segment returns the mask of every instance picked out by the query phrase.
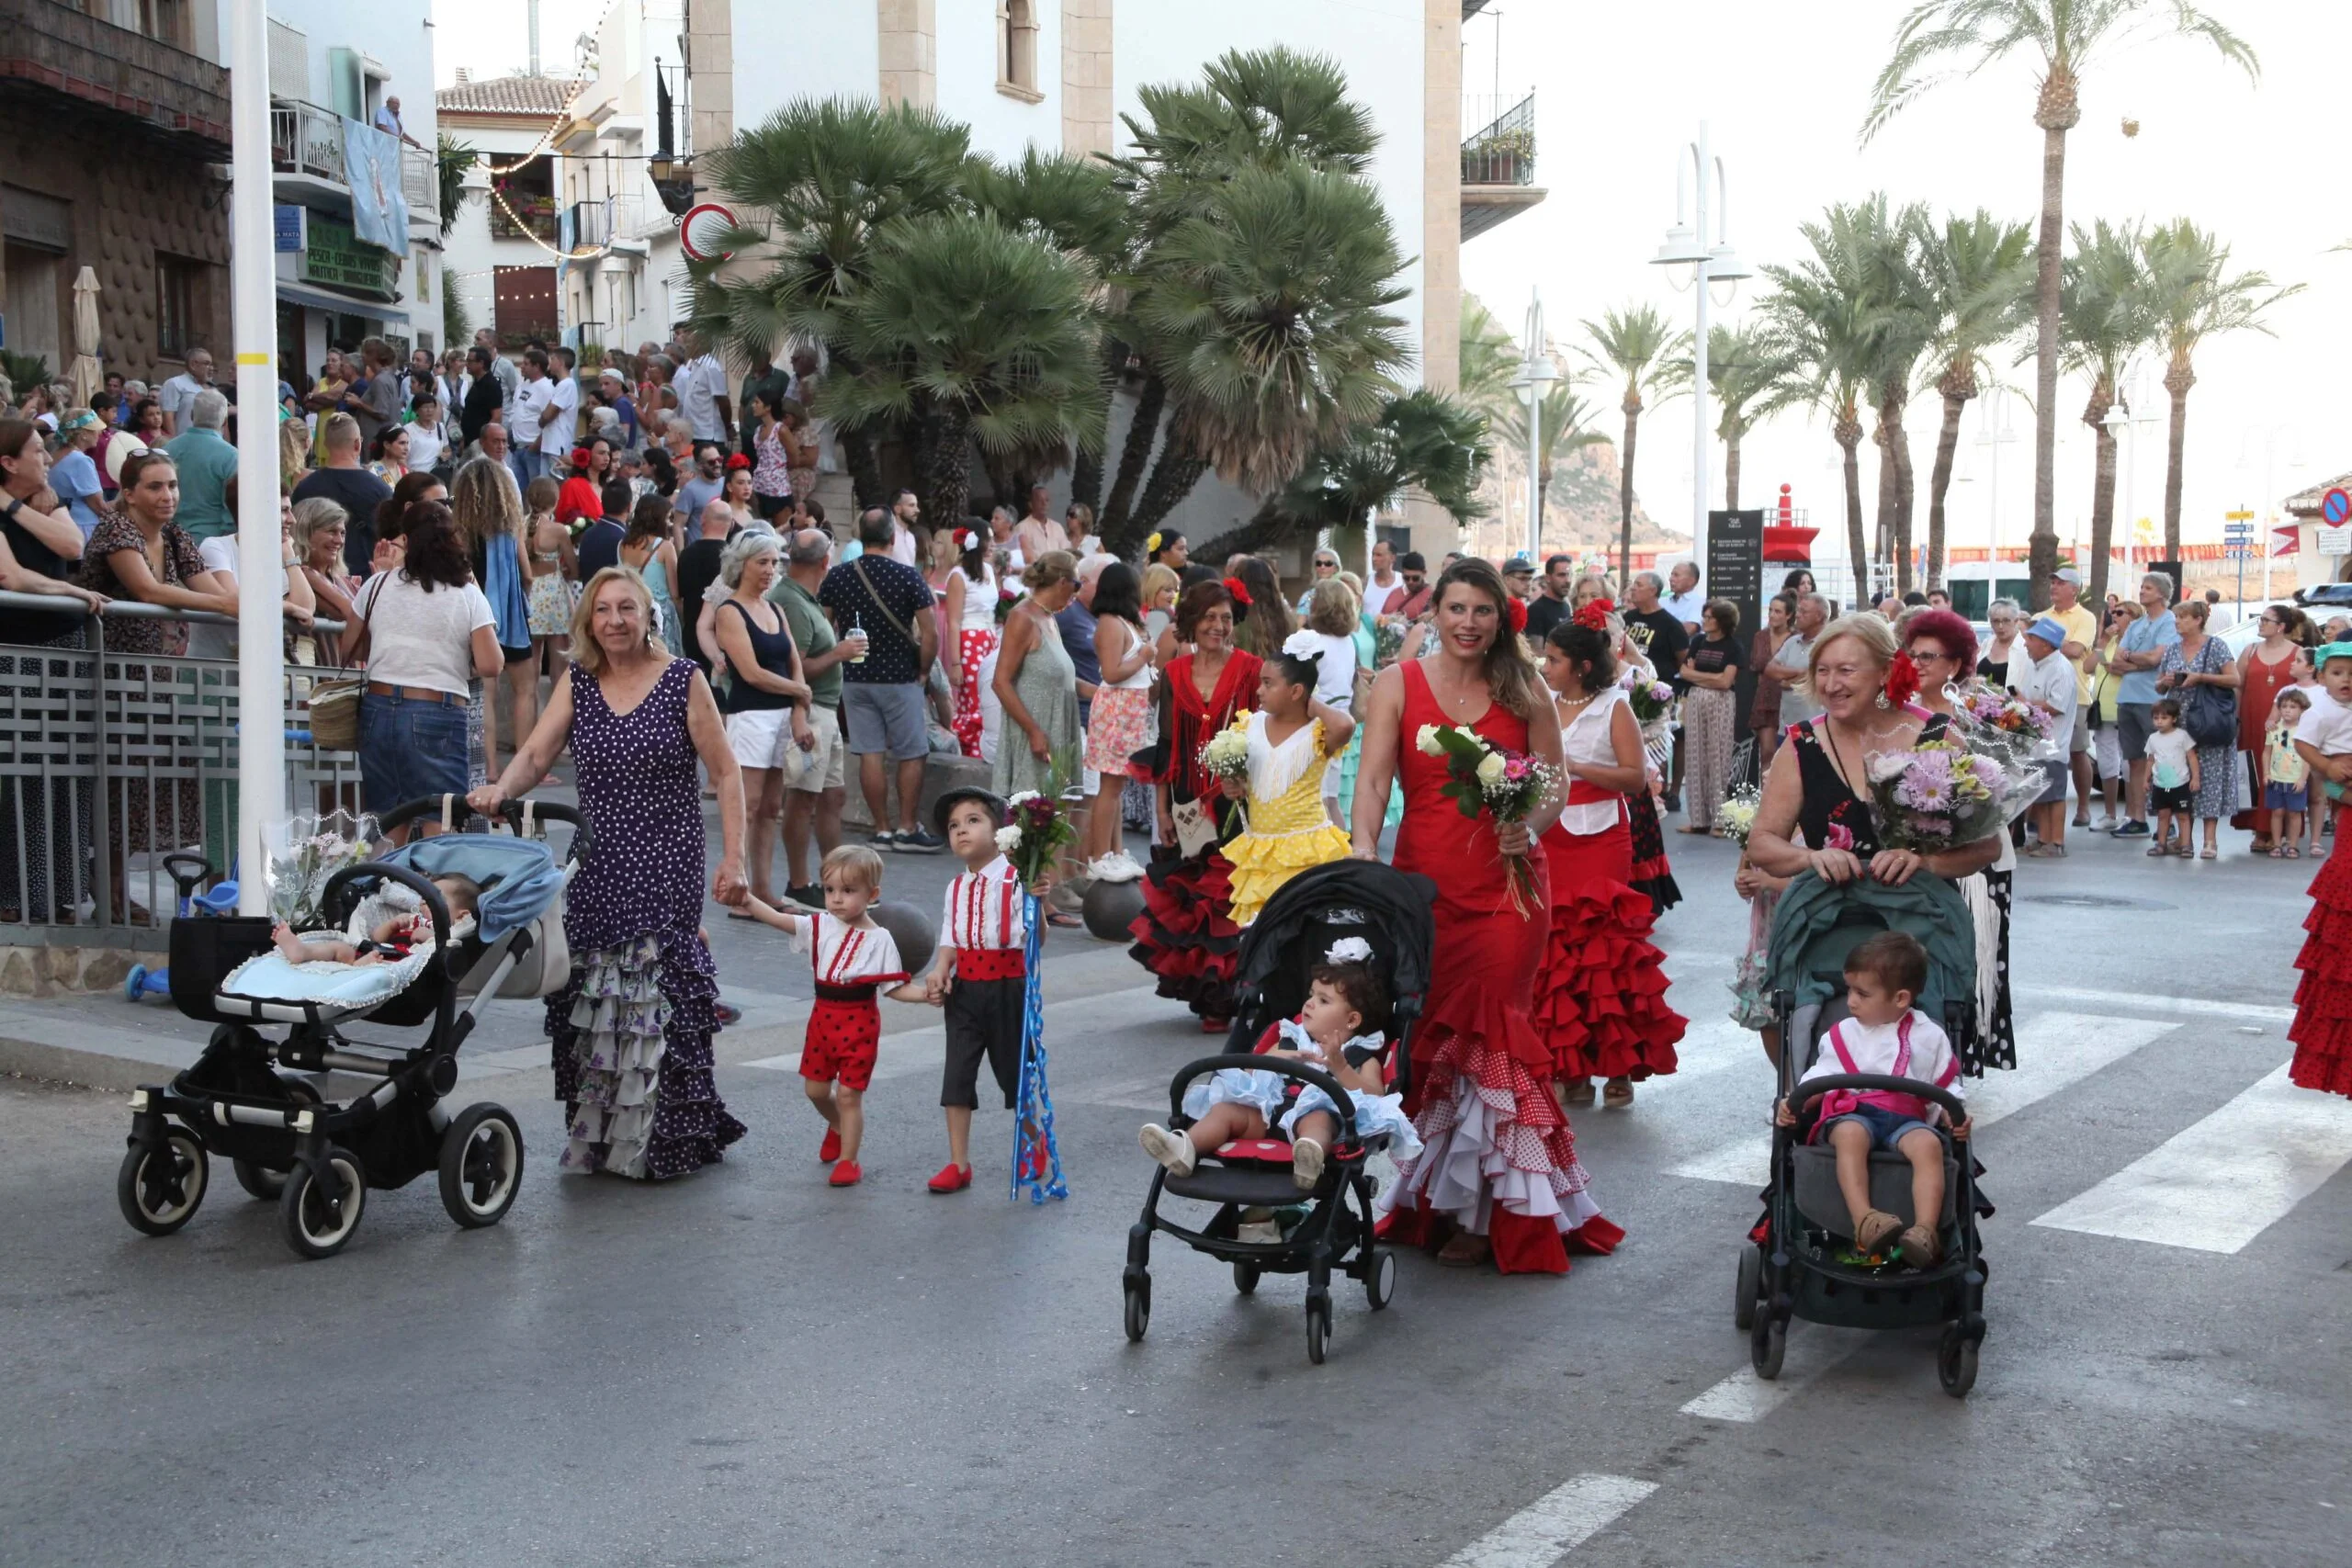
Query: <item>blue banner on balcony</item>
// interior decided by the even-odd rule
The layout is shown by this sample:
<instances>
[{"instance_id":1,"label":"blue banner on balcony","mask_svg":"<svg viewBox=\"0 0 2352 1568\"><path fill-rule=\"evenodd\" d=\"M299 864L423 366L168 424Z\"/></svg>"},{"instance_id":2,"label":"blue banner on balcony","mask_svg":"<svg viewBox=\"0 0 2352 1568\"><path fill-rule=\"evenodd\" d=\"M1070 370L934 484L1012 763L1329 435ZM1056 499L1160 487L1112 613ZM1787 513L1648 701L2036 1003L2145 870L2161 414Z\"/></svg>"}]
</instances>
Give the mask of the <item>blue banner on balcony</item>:
<instances>
[{"instance_id":1,"label":"blue banner on balcony","mask_svg":"<svg viewBox=\"0 0 2352 1568\"><path fill-rule=\"evenodd\" d=\"M358 238L403 257L409 250L408 210L403 189L400 141L395 137L346 117L343 121L345 180L351 194L354 231Z\"/></svg>"}]
</instances>

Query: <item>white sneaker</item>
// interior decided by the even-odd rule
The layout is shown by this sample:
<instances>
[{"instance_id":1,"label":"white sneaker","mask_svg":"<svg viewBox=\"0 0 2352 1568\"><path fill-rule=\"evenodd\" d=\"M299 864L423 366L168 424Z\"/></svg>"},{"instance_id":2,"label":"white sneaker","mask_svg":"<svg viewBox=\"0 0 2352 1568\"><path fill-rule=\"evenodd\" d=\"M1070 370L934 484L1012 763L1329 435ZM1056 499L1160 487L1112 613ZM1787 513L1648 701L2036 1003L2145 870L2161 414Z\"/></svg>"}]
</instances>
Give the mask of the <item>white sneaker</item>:
<instances>
[{"instance_id":1,"label":"white sneaker","mask_svg":"<svg viewBox=\"0 0 2352 1568\"><path fill-rule=\"evenodd\" d=\"M1139 1140L1145 1152L1157 1162L1175 1175L1188 1175L1196 1165L1197 1152L1188 1137L1156 1123L1147 1123L1140 1131Z\"/></svg>"},{"instance_id":2,"label":"white sneaker","mask_svg":"<svg viewBox=\"0 0 2352 1568\"><path fill-rule=\"evenodd\" d=\"M1327 1151L1315 1140L1303 1138L1295 1141L1293 1161L1294 1181L1301 1190L1311 1190L1317 1185L1325 1167Z\"/></svg>"},{"instance_id":3,"label":"white sneaker","mask_svg":"<svg viewBox=\"0 0 2352 1568\"><path fill-rule=\"evenodd\" d=\"M1118 883L1138 880L1145 874L1145 868L1124 851L1105 853L1091 863L1087 873L1093 881Z\"/></svg>"}]
</instances>

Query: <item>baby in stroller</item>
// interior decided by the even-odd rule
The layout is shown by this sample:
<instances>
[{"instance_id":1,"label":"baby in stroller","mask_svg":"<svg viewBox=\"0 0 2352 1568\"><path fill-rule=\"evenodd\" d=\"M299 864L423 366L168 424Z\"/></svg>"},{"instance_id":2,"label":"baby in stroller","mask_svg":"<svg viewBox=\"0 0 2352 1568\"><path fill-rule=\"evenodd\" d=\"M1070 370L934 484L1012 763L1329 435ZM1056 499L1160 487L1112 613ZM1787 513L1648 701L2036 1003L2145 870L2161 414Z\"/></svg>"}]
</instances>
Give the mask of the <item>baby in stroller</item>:
<instances>
[{"instance_id":1,"label":"baby in stroller","mask_svg":"<svg viewBox=\"0 0 2352 1568\"><path fill-rule=\"evenodd\" d=\"M1895 1240L1905 1265L1924 1269L1937 1262L1939 1249L1934 1217L1943 1213L1946 1159L1952 1138L1967 1140L1971 1125L1965 1116L1946 1133L1944 1109L1917 1096L1888 1090L1841 1089L1792 1104L1794 1096L1780 1100L1774 1111L1778 1125L1795 1126L1801 1111L1816 1116L1808 1142L1827 1142L1835 1155L1838 1185L1850 1213L1857 1252L1876 1255ZM1854 946L1844 966L1849 1017L1832 1025L1798 1085L1817 1078L1869 1074L1921 1079L1961 1098L1960 1064L1945 1032L1915 1006L1927 987L1928 957L1920 942L1902 931L1883 931ZM1913 1213L1921 1220L1905 1228L1901 1219L1871 1205L1869 1156L1876 1149L1901 1154L1912 1166Z\"/></svg>"},{"instance_id":2,"label":"baby in stroller","mask_svg":"<svg viewBox=\"0 0 2352 1568\"><path fill-rule=\"evenodd\" d=\"M411 912L393 914L370 930L368 938L356 944L335 940L301 940L282 921L274 924L271 934L276 950L291 964L327 963L359 965L396 963L409 956L415 948L434 942L433 912L422 907ZM452 874L432 878L432 885L441 893L450 919L453 938L464 934L481 896L481 886L468 877Z\"/></svg>"},{"instance_id":3,"label":"baby in stroller","mask_svg":"<svg viewBox=\"0 0 2352 1568\"><path fill-rule=\"evenodd\" d=\"M1297 1016L1271 1026L1255 1047L1258 1054L1298 1059L1329 1074L1350 1092L1359 1136L1387 1134L1394 1157L1408 1160L1419 1151L1420 1142L1401 1108L1401 1096L1386 1093L1383 1072L1389 1010L1385 988L1370 965L1371 945L1358 937L1336 942L1311 974L1308 995ZM1231 1142L1261 1139L1275 1126L1291 1138L1293 1179L1302 1191L1317 1187L1339 1125L1336 1104L1325 1090L1261 1070L1225 1067L1190 1086L1182 1108L1193 1122L1181 1133L1153 1122L1140 1129L1141 1145L1150 1156L1177 1176L1193 1172L1199 1156Z\"/></svg>"}]
</instances>

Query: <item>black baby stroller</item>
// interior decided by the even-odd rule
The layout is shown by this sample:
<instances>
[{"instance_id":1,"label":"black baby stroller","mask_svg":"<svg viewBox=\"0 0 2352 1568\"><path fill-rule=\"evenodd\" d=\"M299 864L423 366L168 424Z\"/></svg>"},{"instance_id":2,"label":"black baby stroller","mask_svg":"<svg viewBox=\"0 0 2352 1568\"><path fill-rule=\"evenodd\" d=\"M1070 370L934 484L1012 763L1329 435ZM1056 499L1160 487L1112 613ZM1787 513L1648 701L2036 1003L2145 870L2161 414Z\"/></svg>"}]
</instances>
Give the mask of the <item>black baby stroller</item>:
<instances>
[{"instance_id":1,"label":"black baby stroller","mask_svg":"<svg viewBox=\"0 0 2352 1568\"><path fill-rule=\"evenodd\" d=\"M150 1235L170 1235L187 1223L206 1195L209 1156L231 1159L239 1184L256 1199L278 1201L285 1240L302 1258L323 1258L340 1250L359 1224L368 1188L394 1188L435 1170L449 1217L467 1229L496 1224L514 1200L523 1168L524 1144L514 1116L501 1105L478 1102L452 1117L442 1102L458 1083L457 1055L486 997L544 997L566 983L571 964L562 929L563 890L590 849L590 831L569 807L516 800L503 808L512 835L461 830L422 839L334 873L318 900L326 926L365 931L410 893L430 912L435 942L393 963L350 967L330 976L288 962L272 947L269 917L177 919L170 931L170 992L183 1014L219 1023L199 1060L165 1086L136 1090L129 1150L119 1171L118 1198L127 1222ZM441 797L405 804L379 820L385 832L436 814L447 827L468 827L473 816L459 799ZM462 874L481 887L474 928L453 936L450 912L433 877ZM430 1023L423 1041L408 1048L347 1041L338 1026L358 1021L401 1028ZM329 1071L377 1080L376 1088L344 1103L325 1100L310 1077ZM548 821L571 825L572 840L560 862L537 832ZM289 1024L285 1040L271 1041L254 1023Z\"/></svg>"},{"instance_id":2,"label":"black baby stroller","mask_svg":"<svg viewBox=\"0 0 2352 1568\"><path fill-rule=\"evenodd\" d=\"M1985 1269L1981 1254L1974 1160L1966 1143L1955 1144L1946 1156L1939 1261L1924 1270L1901 1269L1854 1258L1851 1218L1837 1181L1835 1155L1827 1145L1805 1142L1810 1127L1800 1108L1800 1126L1774 1129L1766 1219L1738 1259L1735 1322L1750 1334L1754 1371L1768 1381L1779 1375L1791 1316L1820 1324L1878 1329L1943 1324L1938 1360L1939 1382L1956 1398L1970 1392L1985 1328L1983 1306ZM1922 874L1902 887L1864 881L1838 886L1806 874L1782 896L1770 937L1774 1011L1781 1043L1777 1097L1792 1097L1827 1031L1847 1014L1844 965L1860 942L1886 931L1906 931L1928 951L1928 981L1916 1007L1941 1021L1963 1066L1978 1070L1973 922L1962 896L1943 880ZM1941 1107L1953 1123L1966 1116L1960 1098L1922 1080L1855 1073L1816 1078L1804 1085L1805 1098L1837 1089L1909 1093ZM1910 1164L1901 1154L1879 1150L1869 1156L1871 1205L1913 1224Z\"/></svg>"},{"instance_id":3,"label":"black baby stroller","mask_svg":"<svg viewBox=\"0 0 2352 1568\"><path fill-rule=\"evenodd\" d=\"M1156 1168L1140 1219L1131 1229L1123 1280L1125 1332L1132 1342L1144 1338L1150 1312L1149 1246L1154 1231L1165 1231L1199 1251L1230 1262L1237 1290L1250 1295L1264 1272L1306 1273L1306 1348L1311 1362L1323 1362L1333 1320L1329 1283L1335 1269L1363 1283L1372 1310L1384 1309L1393 1292L1396 1263L1391 1250L1373 1240L1374 1183L1364 1168L1367 1155L1386 1137L1359 1138L1351 1099L1330 1076L1297 1061L1251 1054L1265 1031L1304 1006L1315 964L1341 938L1363 938L1392 997L1388 1043L1401 1091L1408 1055L1401 1047L1422 1005L1431 960L1433 882L1379 863L1349 860L1310 868L1278 889L1243 936L1238 956L1237 994L1227 1055L1193 1061L1174 1075L1170 1126L1179 1132L1192 1122L1182 1107L1190 1084L1227 1067L1263 1070L1331 1096L1340 1126L1321 1179L1309 1193L1295 1185L1290 1143L1272 1139L1223 1145L1185 1176ZM1159 1213L1162 1192L1218 1206L1205 1225L1194 1231ZM1278 1240L1241 1240L1244 1213L1295 1211L1278 1221Z\"/></svg>"}]
</instances>

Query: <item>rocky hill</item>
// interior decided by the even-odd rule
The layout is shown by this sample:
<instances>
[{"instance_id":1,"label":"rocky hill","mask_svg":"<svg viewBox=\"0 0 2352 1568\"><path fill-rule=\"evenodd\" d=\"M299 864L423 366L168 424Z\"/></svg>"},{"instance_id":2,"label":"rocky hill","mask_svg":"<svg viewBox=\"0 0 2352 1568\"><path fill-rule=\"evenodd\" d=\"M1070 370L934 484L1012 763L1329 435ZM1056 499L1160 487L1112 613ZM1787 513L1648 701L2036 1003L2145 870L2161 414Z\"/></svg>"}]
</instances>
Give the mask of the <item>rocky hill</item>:
<instances>
[{"instance_id":1,"label":"rocky hill","mask_svg":"<svg viewBox=\"0 0 2352 1568\"><path fill-rule=\"evenodd\" d=\"M1618 541L1621 476L1614 442L1580 447L1556 460L1546 499L1544 535L1546 552L1585 553L1613 550ZM1519 550L1523 542L1526 472L1524 453L1501 441L1478 493L1489 514L1471 530L1478 553L1498 558ZM1636 551L1688 545L1687 535L1666 533L1646 513L1636 492L1632 534Z\"/></svg>"}]
</instances>

